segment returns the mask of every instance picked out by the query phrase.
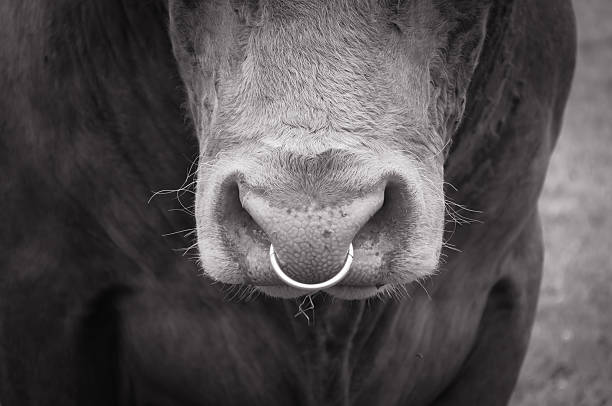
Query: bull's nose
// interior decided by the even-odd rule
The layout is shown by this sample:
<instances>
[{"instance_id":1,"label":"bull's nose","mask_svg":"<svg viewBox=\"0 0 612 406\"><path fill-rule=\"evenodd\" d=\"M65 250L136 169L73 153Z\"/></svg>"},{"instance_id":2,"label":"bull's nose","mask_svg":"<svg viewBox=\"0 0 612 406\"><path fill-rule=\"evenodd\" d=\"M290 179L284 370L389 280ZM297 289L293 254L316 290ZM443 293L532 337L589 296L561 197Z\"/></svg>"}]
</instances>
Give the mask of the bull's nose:
<instances>
[{"instance_id":1,"label":"bull's nose","mask_svg":"<svg viewBox=\"0 0 612 406\"><path fill-rule=\"evenodd\" d=\"M355 235L382 206L384 198L384 187L343 199L322 201L304 195L288 193L257 192L242 183L239 187L239 194L242 205L252 218L266 234L273 246L278 263L285 274L295 281L308 284L317 284L331 279L342 269L346 262L348 249Z\"/></svg>"}]
</instances>

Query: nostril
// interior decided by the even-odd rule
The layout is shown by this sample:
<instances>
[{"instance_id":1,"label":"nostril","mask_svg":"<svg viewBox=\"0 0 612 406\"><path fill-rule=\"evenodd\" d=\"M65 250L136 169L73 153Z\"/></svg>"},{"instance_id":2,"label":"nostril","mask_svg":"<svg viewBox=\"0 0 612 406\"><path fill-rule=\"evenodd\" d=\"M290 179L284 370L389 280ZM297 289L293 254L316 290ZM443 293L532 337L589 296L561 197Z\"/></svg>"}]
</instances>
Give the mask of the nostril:
<instances>
[{"instance_id":1,"label":"nostril","mask_svg":"<svg viewBox=\"0 0 612 406\"><path fill-rule=\"evenodd\" d=\"M383 202L379 209L375 212L359 231L355 237L354 241L355 245L363 249L368 249L378 244L381 239L390 240L387 236L399 228L403 228L410 227L410 214L409 203L411 199L407 195L407 191L404 185L400 180L391 178L386 183L383 194Z\"/></svg>"},{"instance_id":2,"label":"nostril","mask_svg":"<svg viewBox=\"0 0 612 406\"><path fill-rule=\"evenodd\" d=\"M232 256L240 262L244 262L241 254L245 254L249 247L249 241L257 242L261 245L265 245L270 244L266 234L243 206L241 202L240 190L236 179L228 179L221 187L220 194L216 204L217 221L223 230L222 237L229 246Z\"/></svg>"}]
</instances>

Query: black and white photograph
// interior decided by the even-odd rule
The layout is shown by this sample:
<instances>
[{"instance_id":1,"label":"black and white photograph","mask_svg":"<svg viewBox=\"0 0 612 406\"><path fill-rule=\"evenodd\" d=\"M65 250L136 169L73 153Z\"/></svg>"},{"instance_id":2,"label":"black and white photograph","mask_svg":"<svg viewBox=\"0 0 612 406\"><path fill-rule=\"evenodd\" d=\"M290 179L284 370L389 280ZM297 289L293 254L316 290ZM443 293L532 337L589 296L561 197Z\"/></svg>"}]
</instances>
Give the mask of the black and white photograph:
<instances>
[{"instance_id":1,"label":"black and white photograph","mask_svg":"<svg viewBox=\"0 0 612 406\"><path fill-rule=\"evenodd\" d=\"M612 406L612 0L0 0L0 406Z\"/></svg>"}]
</instances>

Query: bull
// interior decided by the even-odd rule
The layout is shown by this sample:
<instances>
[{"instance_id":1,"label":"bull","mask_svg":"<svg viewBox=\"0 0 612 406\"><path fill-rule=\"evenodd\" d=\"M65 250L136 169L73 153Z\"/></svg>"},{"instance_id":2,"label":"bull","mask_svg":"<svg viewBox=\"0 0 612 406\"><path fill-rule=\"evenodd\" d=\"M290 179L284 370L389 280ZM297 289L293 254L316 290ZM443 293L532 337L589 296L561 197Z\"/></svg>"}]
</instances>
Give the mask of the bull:
<instances>
[{"instance_id":1,"label":"bull","mask_svg":"<svg viewBox=\"0 0 612 406\"><path fill-rule=\"evenodd\" d=\"M410 0L293 1L267 0L28 1L6 0L0 6L1 171L0 340L0 401L4 405L240 405L244 404L415 405L500 405L509 401L527 345L537 300L543 257L537 200L560 126L575 62L574 16L568 0ZM178 185L179 212L176 199L150 196ZM187 244L197 251L197 262L180 254ZM227 292L250 299L229 301Z\"/></svg>"}]
</instances>

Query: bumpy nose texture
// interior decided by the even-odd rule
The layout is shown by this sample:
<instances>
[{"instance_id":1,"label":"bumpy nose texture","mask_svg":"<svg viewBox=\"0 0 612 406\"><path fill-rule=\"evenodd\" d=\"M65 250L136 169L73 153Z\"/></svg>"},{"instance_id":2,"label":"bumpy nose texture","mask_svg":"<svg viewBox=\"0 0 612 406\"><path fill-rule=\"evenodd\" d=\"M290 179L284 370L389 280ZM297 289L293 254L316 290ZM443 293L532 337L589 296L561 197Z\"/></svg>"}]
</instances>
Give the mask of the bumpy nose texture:
<instances>
[{"instance_id":1,"label":"bumpy nose texture","mask_svg":"<svg viewBox=\"0 0 612 406\"><path fill-rule=\"evenodd\" d=\"M349 245L357 233L378 210L382 206L384 198L384 188L372 192L351 200L334 205L321 206L316 200L306 201L304 197L295 196L295 199L288 199L286 195L281 199L276 199L269 194L258 194L240 187L240 198L244 208L267 235L274 246L279 263L284 272L295 280L305 283L318 283L330 279L341 269L345 261Z\"/></svg>"}]
</instances>

